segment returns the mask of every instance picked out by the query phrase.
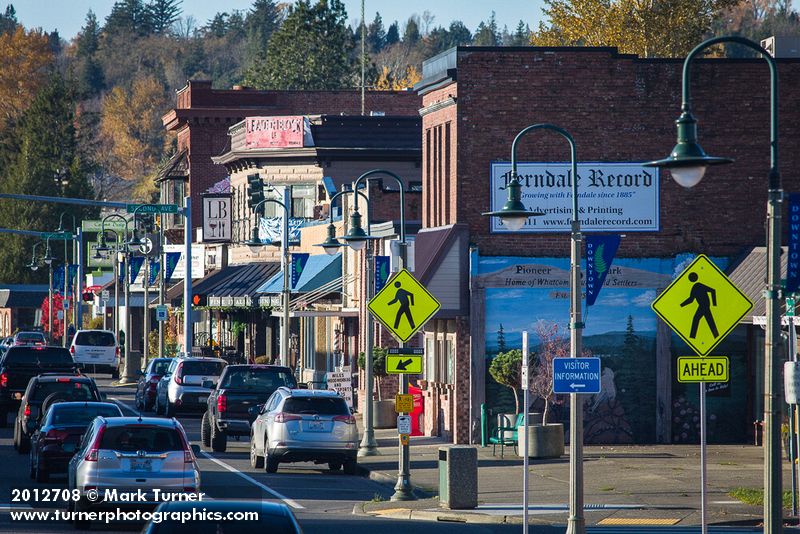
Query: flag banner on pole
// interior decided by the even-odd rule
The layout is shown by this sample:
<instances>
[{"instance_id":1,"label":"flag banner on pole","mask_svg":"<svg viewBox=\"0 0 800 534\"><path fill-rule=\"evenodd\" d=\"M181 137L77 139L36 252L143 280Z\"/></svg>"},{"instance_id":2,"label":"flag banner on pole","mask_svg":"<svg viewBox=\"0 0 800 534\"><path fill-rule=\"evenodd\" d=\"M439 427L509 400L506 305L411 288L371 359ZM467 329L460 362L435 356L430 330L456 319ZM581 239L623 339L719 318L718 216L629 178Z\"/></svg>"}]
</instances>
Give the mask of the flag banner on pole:
<instances>
[{"instance_id":1,"label":"flag banner on pole","mask_svg":"<svg viewBox=\"0 0 800 534\"><path fill-rule=\"evenodd\" d=\"M135 256L131 258L130 269L130 283L134 283L143 265L145 257L141 256Z\"/></svg>"},{"instance_id":2,"label":"flag banner on pole","mask_svg":"<svg viewBox=\"0 0 800 534\"><path fill-rule=\"evenodd\" d=\"M125 279L126 267L126 263L123 259L123 261L119 262L119 284L123 284Z\"/></svg>"},{"instance_id":3,"label":"flag banner on pole","mask_svg":"<svg viewBox=\"0 0 800 534\"><path fill-rule=\"evenodd\" d=\"M800 193L793 193L788 195L789 199L788 207L789 211L789 226L787 267L786 280L786 293L792 293L797 291L800 284Z\"/></svg>"},{"instance_id":4,"label":"flag banner on pole","mask_svg":"<svg viewBox=\"0 0 800 534\"><path fill-rule=\"evenodd\" d=\"M586 237L587 270L586 279L586 305L590 306L594 304L599 294L612 263L621 240L620 234L604 235L597 235L591 234Z\"/></svg>"},{"instance_id":5,"label":"flag banner on pole","mask_svg":"<svg viewBox=\"0 0 800 534\"><path fill-rule=\"evenodd\" d=\"M375 295L382 290L388 280L390 273L391 256L381 256L379 255L374 257L375 263Z\"/></svg>"},{"instance_id":6,"label":"flag banner on pole","mask_svg":"<svg viewBox=\"0 0 800 534\"><path fill-rule=\"evenodd\" d=\"M77 278L79 266L74 264L69 266L68 275L69 273L68 280L68 292L70 295L73 294L74 288L74 283Z\"/></svg>"},{"instance_id":7,"label":"flag banner on pole","mask_svg":"<svg viewBox=\"0 0 800 534\"><path fill-rule=\"evenodd\" d=\"M154 284L159 272L160 266L160 261L156 260L150 263L150 272L148 281L148 285L152 286Z\"/></svg>"},{"instance_id":8,"label":"flag banner on pole","mask_svg":"<svg viewBox=\"0 0 800 534\"><path fill-rule=\"evenodd\" d=\"M308 253L291 253L291 288L295 289L301 275L310 256Z\"/></svg>"},{"instance_id":9,"label":"flag banner on pole","mask_svg":"<svg viewBox=\"0 0 800 534\"><path fill-rule=\"evenodd\" d=\"M65 281L64 274L64 265L53 268L53 290L64 294L64 282Z\"/></svg>"},{"instance_id":10,"label":"flag banner on pole","mask_svg":"<svg viewBox=\"0 0 800 534\"><path fill-rule=\"evenodd\" d=\"M165 282L169 283L181 256L181 252L166 252L166 259Z\"/></svg>"}]
</instances>

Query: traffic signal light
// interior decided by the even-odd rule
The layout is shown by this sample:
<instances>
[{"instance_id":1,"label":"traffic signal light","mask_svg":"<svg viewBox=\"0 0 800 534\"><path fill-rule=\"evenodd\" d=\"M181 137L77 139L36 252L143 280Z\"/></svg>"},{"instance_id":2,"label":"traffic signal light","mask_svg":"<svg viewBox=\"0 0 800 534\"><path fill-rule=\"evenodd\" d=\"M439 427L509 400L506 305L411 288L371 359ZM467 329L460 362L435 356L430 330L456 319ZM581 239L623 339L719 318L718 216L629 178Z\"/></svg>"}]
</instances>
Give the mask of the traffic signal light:
<instances>
[{"instance_id":1,"label":"traffic signal light","mask_svg":"<svg viewBox=\"0 0 800 534\"><path fill-rule=\"evenodd\" d=\"M206 306L207 304L207 299L206 295L202 294L194 294L192 298L192 305L195 306Z\"/></svg>"},{"instance_id":2,"label":"traffic signal light","mask_svg":"<svg viewBox=\"0 0 800 534\"><path fill-rule=\"evenodd\" d=\"M248 187L247 191L248 193L250 209L254 210L257 205L265 199L264 190L264 186L258 174L247 175ZM262 203L257 213L264 213L264 207Z\"/></svg>"},{"instance_id":3,"label":"traffic signal light","mask_svg":"<svg viewBox=\"0 0 800 534\"><path fill-rule=\"evenodd\" d=\"M85 302L93 302L95 297L95 295L93 292L89 291L90 292L86 292L82 293L82 301Z\"/></svg>"}]
</instances>

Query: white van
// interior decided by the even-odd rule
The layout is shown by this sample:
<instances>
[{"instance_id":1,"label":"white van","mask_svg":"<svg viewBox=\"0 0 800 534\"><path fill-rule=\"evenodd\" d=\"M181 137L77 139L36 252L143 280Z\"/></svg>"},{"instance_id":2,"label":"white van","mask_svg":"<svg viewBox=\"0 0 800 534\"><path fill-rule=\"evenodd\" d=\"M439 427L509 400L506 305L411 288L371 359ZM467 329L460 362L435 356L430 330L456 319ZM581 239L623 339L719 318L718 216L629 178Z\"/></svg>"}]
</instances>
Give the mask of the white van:
<instances>
[{"instance_id":1,"label":"white van","mask_svg":"<svg viewBox=\"0 0 800 534\"><path fill-rule=\"evenodd\" d=\"M103 330L78 330L71 343L70 350L75 363L88 372L96 372L101 371L110 372L113 378L119 378L119 351L115 336L112 332Z\"/></svg>"}]
</instances>

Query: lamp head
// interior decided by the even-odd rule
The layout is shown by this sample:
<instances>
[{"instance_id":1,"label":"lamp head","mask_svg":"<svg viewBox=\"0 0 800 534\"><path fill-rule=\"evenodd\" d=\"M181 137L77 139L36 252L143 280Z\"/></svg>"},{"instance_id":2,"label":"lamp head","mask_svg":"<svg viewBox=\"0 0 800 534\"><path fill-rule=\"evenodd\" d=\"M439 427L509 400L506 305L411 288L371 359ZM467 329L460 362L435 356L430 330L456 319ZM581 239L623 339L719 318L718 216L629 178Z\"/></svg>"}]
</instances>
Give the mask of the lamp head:
<instances>
[{"instance_id":1,"label":"lamp head","mask_svg":"<svg viewBox=\"0 0 800 534\"><path fill-rule=\"evenodd\" d=\"M36 263L32 261L28 266L32 271L37 271L39 267L40 266Z\"/></svg>"},{"instance_id":2,"label":"lamp head","mask_svg":"<svg viewBox=\"0 0 800 534\"><path fill-rule=\"evenodd\" d=\"M136 230L134 230L131 238L127 243L130 247L135 249L141 247L143 243L142 244L142 240L138 237Z\"/></svg>"},{"instance_id":3,"label":"lamp head","mask_svg":"<svg viewBox=\"0 0 800 534\"><path fill-rule=\"evenodd\" d=\"M697 142L697 121L688 111L684 111L676 122L677 130L677 143L669 156L663 159L645 163L644 166L668 169L677 183L683 187L690 188L698 184L704 175L706 168L710 165L731 163L733 159L708 156Z\"/></svg>"},{"instance_id":4,"label":"lamp head","mask_svg":"<svg viewBox=\"0 0 800 534\"><path fill-rule=\"evenodd\" d=\"M49 248L48 248L45 255L43 259L44 263L48 265L52 265L53 261L56 259L52 254Z\"/></svg>"},{"instance_id":5,"label":"lamp head","mask_svg":"<svg viewBox=\"0 0 800 534\"><path fill-rule=\"evenodd\" d=\"M366 233L362 228L361 221L362 216L358 211L354 211L351 215L350 220L350 227L346 235L342 237L342 240L355 251L362 250L368 241L375 238Z\"/></svg>"},{"instance_id":6,"label":"lamp head","mask_svg":"<svg viewBox=\"0 0 800 534\"><path fill-rule=\"evenodd\" d=\"M327 230L327 239L322 243L313 246L317 246L322 247L326 254L330 255L334 255L338 252L339 248L343 246L341 242L336 238L335 233L335 227L333 224L329 224Z\"/></svg>"},{"instance_id":7,"label":"lamp head","mask_svg":"<svg viewBox=\"0 0 800 534\"><path fill-rule=\"evenodd\" d=\"M250 248L251 253L256 254L259 250L265 243L260 239L259 235L259 231L258 227L254 226L251 232L251 239L244 243Z\"/></svg>"},{"instance_id":8,"label":"lamp head","mask_svg":"<svg viewBox=\"0 0 800 534\"><path fill-rule=\"evenodd\" d=\"M521 186L514 170L513 177L506 186L508 193L508 198L501 210L485 212L481 215L499 218L502 224L512 231L517 231L522 228L529 217L534 216L540 216L545 214L540 212L528 211L521 200Z\"/></svg>"}]
</instances>

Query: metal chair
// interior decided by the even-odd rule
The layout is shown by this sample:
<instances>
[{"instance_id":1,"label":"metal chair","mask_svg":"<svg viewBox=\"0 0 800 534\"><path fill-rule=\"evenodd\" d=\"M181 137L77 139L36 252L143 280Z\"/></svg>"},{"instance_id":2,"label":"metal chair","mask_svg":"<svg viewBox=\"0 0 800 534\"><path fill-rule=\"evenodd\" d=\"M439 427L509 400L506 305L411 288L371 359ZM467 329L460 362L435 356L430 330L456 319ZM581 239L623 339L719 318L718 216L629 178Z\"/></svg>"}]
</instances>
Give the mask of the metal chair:
<instances>
[{"instance_id":1,"label":"metal chair","mask_svg":"<svg viewBox=\"0 0 800 534\"><path fill-rule=\"evenodd\" d=\"M502 416L504 423L496 428L489 440L493 447L493 457L495 454L497 445L501 446L501 458L504 458L504 448L507 446L513 446L515 453L517 452L518 438L518 429L524 422L524 414L517 414L516 420L513 426L507 416Z\"/></svg>"}]
</instances>

